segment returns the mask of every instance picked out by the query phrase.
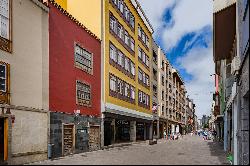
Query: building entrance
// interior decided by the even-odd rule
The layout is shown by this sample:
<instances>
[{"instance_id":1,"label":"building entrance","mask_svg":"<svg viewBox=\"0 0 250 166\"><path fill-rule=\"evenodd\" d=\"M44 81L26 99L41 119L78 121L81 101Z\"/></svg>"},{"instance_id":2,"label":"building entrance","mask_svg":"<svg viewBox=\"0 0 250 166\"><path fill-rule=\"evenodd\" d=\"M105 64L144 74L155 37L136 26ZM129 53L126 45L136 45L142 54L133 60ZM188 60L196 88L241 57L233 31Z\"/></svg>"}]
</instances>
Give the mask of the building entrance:
<instances>
[{"instance_id":1,"label":"building entrance","mask_svg":"<svg viewBox=\"0 0 250 166\"><path fill-rule=\"evenodd\" d=\"M115 120L116 124L115 123L116 133L116 139L115 139L117 143L121 142L125 142L130 141L130 122L125 120Z\"/></svg>"},{"instance_id":2,"label":"building entrance","mask_svg":"<svg viewBox=\"0 0 250 166\"><path fill-rule=\"evenodd\" d=\"M4 118L0 118L0 164L3 163L4 159Z\"/></svg>"}]
</instances>

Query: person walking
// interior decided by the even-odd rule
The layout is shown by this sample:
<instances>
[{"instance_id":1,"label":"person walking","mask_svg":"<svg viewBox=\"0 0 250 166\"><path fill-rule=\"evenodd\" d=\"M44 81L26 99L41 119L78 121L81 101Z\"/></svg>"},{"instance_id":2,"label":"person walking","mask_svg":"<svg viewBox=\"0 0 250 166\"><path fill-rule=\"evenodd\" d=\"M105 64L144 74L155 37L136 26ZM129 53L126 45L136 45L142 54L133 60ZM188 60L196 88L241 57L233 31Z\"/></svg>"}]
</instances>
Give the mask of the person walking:
<instances>
[{"instance_id":1,"label":"person walking","mask_svg":"<svg viewBox=\"0 0 250 166\"><path fill-rule=\"evenodd\" d=\"M166 139L166 131L164 131L163 135L164 133L164 139Z\"/></svg>"}]
</instances>

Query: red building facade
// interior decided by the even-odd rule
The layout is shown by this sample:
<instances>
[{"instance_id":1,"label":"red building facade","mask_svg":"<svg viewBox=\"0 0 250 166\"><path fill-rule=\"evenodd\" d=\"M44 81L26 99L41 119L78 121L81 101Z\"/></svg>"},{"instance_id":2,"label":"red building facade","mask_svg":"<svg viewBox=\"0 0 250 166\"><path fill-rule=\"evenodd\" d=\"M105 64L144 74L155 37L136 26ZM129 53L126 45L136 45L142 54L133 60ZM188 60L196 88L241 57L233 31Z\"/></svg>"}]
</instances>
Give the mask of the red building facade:
<instances>
[{"instance_id":1,"label":"red building facade","mask_svg":"<svg viewBox=\"0 0 250 166\"><path fill-rule=\"evenodd\" d=\"M101 42L92 34L88 30L72 19L68 15L65 11L60 11L56 6L51 4L50 6L49 25L49 47L50 45L49 58L49 106L51 111L57 111L69 113L74 113L74 110L81 110L81 114L98 116L100 115L101 91ZM75 46L78 45L92 55L92 70L93 71L89 72L78 66L75 60ZM91 90L90 99L90 104L85 106L77 103L76 84L78 80L90 86L90 92Z\"/></svg>"},{"instance_id":2,"label":"red building facade","mask_svg":"<svg viewBox=\"0 0 250 166\"><path fill-rule=\"evenodd\" d=\"M78 153L87 151L100 149L100 127L101 119L100 120L101 111L101 41L91 32L87 29L78 21L52 0L48 2L50 7L49 16L49 99L50 119L50 143L54 145L54 157L64 156L73 153ZM75 115L75 110L80 110L80 115Z\"/></svg>"}]
</instances>

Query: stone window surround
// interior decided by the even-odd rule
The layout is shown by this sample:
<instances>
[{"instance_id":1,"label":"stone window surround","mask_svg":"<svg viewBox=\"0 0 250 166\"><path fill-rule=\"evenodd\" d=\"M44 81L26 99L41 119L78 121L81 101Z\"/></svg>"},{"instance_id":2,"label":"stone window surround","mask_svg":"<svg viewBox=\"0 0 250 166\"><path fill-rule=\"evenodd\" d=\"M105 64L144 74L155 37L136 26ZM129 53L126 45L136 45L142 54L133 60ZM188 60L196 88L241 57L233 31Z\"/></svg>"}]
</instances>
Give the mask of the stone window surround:
<instances>
[{"instance_id":1,"label":"stone window surround","mask_svg":"<svg viewBox=\"0 0 250 166\"><path fill-rule=\"evenodd\" d=\"M88 83L84 82L86 81L81 80L77 79L79 80L76 80L76 105L86 107L92 107L92 97L91 92L92 86ZM78 103L77 90L77 82L79 82L83 84L85 84L90 87L90 101L89 99L90 103L91 104L84 104L82 105Z\"/></svg>"},{"instance_id":2,"label":"stone window surround","mask_svg":"<svg viewBox=\"0 0 250 166\"><path fill-rule=\"evenodd\" d=\"M75 67L91 75L93 75L94 67L94 62L93 58L94 54L89 51L85 48L83 46L80 42L74 42L74 58L75 58L76 53L75 50L76 46L80 46L79 47L92 55L92 61L91 72L89 72L84 69L78 65L76 64L76 60L74 59L74 63Z\"/></svg>"}]
</instances>

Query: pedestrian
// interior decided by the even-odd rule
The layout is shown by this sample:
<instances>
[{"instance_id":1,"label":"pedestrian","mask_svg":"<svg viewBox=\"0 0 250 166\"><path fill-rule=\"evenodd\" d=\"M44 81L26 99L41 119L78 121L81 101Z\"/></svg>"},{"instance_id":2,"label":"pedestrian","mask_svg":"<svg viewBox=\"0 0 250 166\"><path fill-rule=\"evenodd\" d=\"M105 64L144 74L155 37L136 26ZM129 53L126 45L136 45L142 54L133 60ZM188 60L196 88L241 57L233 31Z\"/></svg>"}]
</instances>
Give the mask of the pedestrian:
<instances>
[{"instance_id":1,"label":"pedestrian","mask_svg":"<svg viewBox=\"0 0 250 166\"><path fill-rule=\"evenodd\" d=\"M164 131L163 135L164 133L164 139L166 139L166 131Z\"/></svg>"}]
</instances>

